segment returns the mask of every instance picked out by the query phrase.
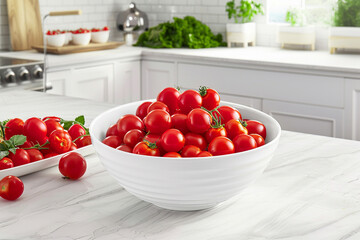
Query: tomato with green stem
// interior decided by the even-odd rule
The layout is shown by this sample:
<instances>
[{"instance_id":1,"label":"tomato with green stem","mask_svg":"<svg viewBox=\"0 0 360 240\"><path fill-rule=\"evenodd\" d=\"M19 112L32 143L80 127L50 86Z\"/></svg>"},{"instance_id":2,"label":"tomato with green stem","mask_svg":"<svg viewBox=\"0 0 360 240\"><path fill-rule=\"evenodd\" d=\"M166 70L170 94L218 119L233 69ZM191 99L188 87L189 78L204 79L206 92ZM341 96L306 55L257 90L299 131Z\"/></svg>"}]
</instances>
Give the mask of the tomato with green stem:
<instances>
[{"instance_id":1,"label":"tomato with green stem","mask_svg":"<svg viewBox=\"0 0 360 240\"><path fill-rule=\"evenodd\" d=\"M248 131L246 127L246 122L240 120L232 119L225 124L225 128L228 134L228 138L232 139L231 140L238 135L243 134L248 134Z\"/></svg>"},{"instance_id":2,"label":"tomato with green stem","mask_svg":"<svg viewBox=\"0 0 360 240\"><path fill-rule=\"evenodd\" d=\"M18 177L10 175L3 178L0 182L0 197L1 197L7 200L12 201L17 199L23 194L24 190L24 185L23 183Z\"/></svg>"},{"instance_id":3,"label":"tomato with green stem","mask_svg":"<svg viewBox=\"0 0 360 240\"><path fill-rule=\"evenodd\" d=\"M143 141L138 143L137 143L133 149L133 153L141 155L154 156L160 156L160 151L155 143L152 143Z\"/></svg>"},{"instance_id":4,"label":"tomato with green stem","mask_svg":"<svg viewBox=\"0 0 360 240\"><path fill-rule=\"evenodd\" d=\"M72 140L71 137L68 132L60 130L55 130L50 134L49 139L50 144L50 148L57 153L61 153L60 154L67 152L70 148L72 144Z\"/></svg>"},{"instance_id":5,"label":"tomato with green stem","mask_svg":"<svg viewBox=\"0 0 360 240\"><path fill-rule=\"evenodd\" d=\"M68 132L73 140L76 140L74 139L81 137L79 136L83 136L87 134L86 131L82 125L78 124L74 124L69 128Z\"/></svg>"},{"instance_id":6,"label":"tomato with green stem","mask_svg":"<svg viewBox=\"0 0 360 240\"><path fill-rule=\"evenodd\" d=\"M212 110L220 105L220 96L216 90L209 88L205 87L207 86L202 86L199 88L199 92L202 98L202 107L206 108L208 110Z\"/></svg>"},{"instance_id":7,"label":"tomato with green stem","mask_svg":"<svg viewBox=\"0 0 360 240\"><path fill-rule=\"evenodd\" d=\"M239 111L236 109L230 106L221 106L219 107L213 111L214 118L219 119L220 119L221 124L226 124L229 120L233 119L240 120L238 119L242 120L242 117Z\"/></svg>"}]
</instances>

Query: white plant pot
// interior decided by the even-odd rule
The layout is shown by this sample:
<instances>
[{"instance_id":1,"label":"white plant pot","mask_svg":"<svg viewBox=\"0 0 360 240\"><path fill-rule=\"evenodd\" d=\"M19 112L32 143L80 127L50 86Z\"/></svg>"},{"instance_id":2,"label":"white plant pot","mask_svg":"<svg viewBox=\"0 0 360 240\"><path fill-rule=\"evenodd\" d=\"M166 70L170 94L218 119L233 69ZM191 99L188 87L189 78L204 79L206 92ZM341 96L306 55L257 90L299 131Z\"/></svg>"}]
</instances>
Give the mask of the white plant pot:
<instances>
[{"instance_id":1,"label":"white plant pot","mask_svg":"<svg viewBox=\"0 0 360 240\"><path fill-rule=\"evenodd\" d=\"M360 27L331 27L329 30L329 45L330 53L334 54L337 48L352 49L360 49Z\"/></svg>"},{"instance_id":2,"label":"white plant pot","mask_svg":"<svg viewBox=\"0 0 360 240\"><path fill-rule=\"evenodd\" d=\"M247 47L249 43L250 45L255 46L256 38L256 23L252 22L249 23L230 23L226 24L227 35L227 39L228 47L231 47L232 42L233 43L242 43L244 47Z\"/></svg>"},{"instance_id":3,"label":"white plant pot","mask_svg":"<svg viewBox=\"0 0 360 240\"><path fill-rule=\"evenodd\" d=\"M282 48L283 48L285 44L305 45L309 45L311 46L311 50L315 50L315 40L316 42L315 28L311 26L302 26L304 27L296 26L279 26L278 31L277 41L281 44Z\"/></svg>"}]
</instances>

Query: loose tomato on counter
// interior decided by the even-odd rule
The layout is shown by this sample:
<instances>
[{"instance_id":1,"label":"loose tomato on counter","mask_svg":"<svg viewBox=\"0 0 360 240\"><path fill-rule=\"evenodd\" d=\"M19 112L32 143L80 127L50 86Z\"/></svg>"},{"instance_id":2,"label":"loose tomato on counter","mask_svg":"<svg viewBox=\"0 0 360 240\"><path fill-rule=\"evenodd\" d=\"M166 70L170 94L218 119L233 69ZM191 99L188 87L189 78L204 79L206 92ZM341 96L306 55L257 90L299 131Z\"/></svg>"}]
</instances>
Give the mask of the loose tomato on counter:
<instances>
[{"instance_id":1,"label":"loose tomato on counter","mask_svg":"<svg viewBox=\"0 0 360 240\"><path fill-rule=\"evenodd\" d=\"M24 190L24 185L23 183L18 177L10 175L3 178L0 182L0 197L10 201L13 201L19 198L22 194Z\"/></svg>"}]
</instances>

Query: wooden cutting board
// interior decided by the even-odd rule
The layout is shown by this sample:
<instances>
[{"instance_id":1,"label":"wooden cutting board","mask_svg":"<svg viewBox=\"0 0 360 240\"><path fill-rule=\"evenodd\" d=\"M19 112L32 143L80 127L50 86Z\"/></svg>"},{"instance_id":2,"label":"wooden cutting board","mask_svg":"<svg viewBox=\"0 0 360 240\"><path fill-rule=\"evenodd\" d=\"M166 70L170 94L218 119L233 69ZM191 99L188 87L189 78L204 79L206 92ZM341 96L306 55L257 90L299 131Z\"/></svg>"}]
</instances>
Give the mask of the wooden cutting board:
<instances>
[{"instance_id":1,"label":"wooden cutting board","mask_svg":"<svg viewBox=\"0 0 360 240\"><path fill-rule=\"evenodd\" d=\"M30 50L32 45L43 45L42 25L40 13L39 2L38 0L7 0L8 13L10 33L11 42L12 50L18 51L21 50Z\"/></svg>"}]
</instances>

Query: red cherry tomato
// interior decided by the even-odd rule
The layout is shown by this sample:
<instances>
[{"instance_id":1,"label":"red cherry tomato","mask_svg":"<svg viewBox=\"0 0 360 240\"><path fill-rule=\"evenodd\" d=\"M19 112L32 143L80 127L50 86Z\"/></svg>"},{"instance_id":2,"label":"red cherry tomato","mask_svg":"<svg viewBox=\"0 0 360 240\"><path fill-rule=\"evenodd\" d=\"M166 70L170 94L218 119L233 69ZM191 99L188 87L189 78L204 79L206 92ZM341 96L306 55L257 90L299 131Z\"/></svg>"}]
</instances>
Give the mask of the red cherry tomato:
<instances>
[{"instance_id":1,"label":"red cherry tomato","mask_svg":"<svg viewBox=\"0 0 360 240\"><path fill-rule=\"evenodd\" d=\"M198 155L201 151L202 150L198 147L193 145L188 145L184 146L181 152L181 156L185 158L188 157L197 157Z\"/></svg>"},{"instance_id":2,"label":"red cherry tomato","mask_svg":"<svg viewBox=\"0 0 360 240\"><path fill-rule=\"evenodd\" d=\"M235 148L233 143L230 139L226 137L221 136L213 139L210 143L208 147L208 151L213 155L215 156L220 155L230 154L235 152Z\"/></svg>"},{"instance_id":3,"label":"red cherry tomato","mask_svg":"<svg viewBox=\"0 0 360 240\"><path fill-rule=\"evenodd\" d=\"M24 124L23 120L22 120L18 118L15 118L8 121L5 126L5 140L9 140L12 136L17 135L23 135L24 133Z\"/></svg>"},{"instance_id":4,"label":"red cherry tomato","mask_svg":"<svg viewBox=\"0 0 360 240\"><path fill-rule=\"evenodd\" d=\"M177 152L181 150L184 147L185 143L185 138L184 136L179 130L175 129L168 129L162 134L161 139L161 145L163 149L167 152Z\"/></svg>"},{"instance_id":5,"label":"red cherry tomato","mask_svg":"<svg viewBox=\"0 0 360 240\"><path fill-rule=\"evenodd\" d=\"M151 112L152 110L159 109L166 110L164 111L169 112L169 109L167 105L162 102L158 101L151 103L148 108L147 110L147 114Z\"/></svg>"},{"instance_id":6,"label":"red cherry tomato","mask_svg":"<svg viewBox=\"0 0 360 240\"><path fill-rule=\"evenodd\" d=\"M5 157L1 159L0 162L0 170L6 169L14 167L14 165L11 159L6 157Z\"/></svg>"},{"instance_id":7,"label":"red cherry tomato","mask_svg":"<svg viewBox=\"0 0 360 240\"><path fill-rule=\"evenodd\" d=\"M110 127L108 129L106 133L106 137L111 136L118 136L119 134L117 130L117 124L115 124Z\"/></svg>"},{"instance_id":8,"label":"red cherry tomato","mask_svg":"<svg viewBox=\"0 0 360 240\"><path fill-rule=\"evenodd\" d=\"M160 156L160 152L156 145L157 144L150 144L146 142L139 142L138 145L137 143L133 149L133 153L142 155L155 156Z\"/></svg>"},{"instance_id":9,"label":"red cherry tomato","mask_svg":"<svg viewBox=\"0 0 360 240\"><path fill-rule=\"evenodd\" d=\"M130 147L124 144L123 144L119 146L115 149L119 150L131 153L133 152L133 148Z\"/></svg>"},{"instance_id":10,"label":"red cherry tomato","mask_svg":"<svg viewBox=\"0 0 360 240\"><path fill-rule=\"evenodd\" d=\"M151 143L158 143L160 141L161 137L161 135L153 134L150 133L148 134L144 137L144 140L146 140Z\"/></svg>"},{"instance_id":11,"label":"red cherry tomato","mask_svg":"<svg viewBox=\"0 0 360 240\"><path fill-rule=\"evenodd\" d=\"M59 161L59 165L58 165L60 173L65 177L74 180L76 180L83 176L85 172L87 167L87 163L82 155L76 152L71 152L62 156Z\"/></svg>"},{"instance_id":12,"label":"red cherry tomato","mask_svg":"<svg viewBox=\"0 0 360 240\"><path fill-rule=\"evenodd\" d=\"M27 119L24 124L24 132L27 137L27 139L34 142L38 142L41 144L47 136L47 129L46 125L43 121L38 118L34 117Z\"/></svg>"},{"instance_id":13,"label":"red cherry tomato","mask_svg":"<svg viewBox=\"0 0 360 240\"><path fill-rule=\"evenodd\" d=\"M113 148L116 148L122 144L122 139L121 141L120 137L116 136L111 136L107 137L101 142Z\"/></svg>"},{"instance_id":14,"label":"red cherry tomato","mask_svg":"<svg viewBox=\"0 0 360 240\"><path fill-rule=\"evenodd\" d=\"M255 140L252 136L248 135L242 134L241 135L237 135L233 140L233 143L235 147L235 152L240 152L249 150L253 149L257 147L257 144Z\"/></svg>"},{"instance_id":15,"label":"red cherry tomato","mask_svg":"<svg viewBox=\"0 0 360 240\"><path fill-rule=\"evenodd\" d=\"M221 124L226 124L229 120L233 119L240 120L238 119L242 120L242 118L240 112L236 109L232 107L228 106L220 106L217 110L219 111L217 112L213 112L215 118L219 118L219 114L220 112L221 120Z\"/></svg>"},{"instance_id":16,"label":"red cherry tomato","mask_svg":"<svg viewBox=\"0 0 360 240\"><path fill-rule=\"evenodd\" d=\"M144 119L146 116L148 112L147 111L147 110L150 104L151 106L152 102L146 101L148 102L144 102L140 105L138 107L136 111L136 117L137 115L140 119Z\"/></svg>"},{"instance_id":17,"label":"red cherry tomato","mask_svg":"<svg viewBox=\"0 0 360 240\"><path fill-rule=\"evenodd\" d=\"M57 130L61 130L63 131L64 129L59 122L53 119L48 119L44 122L47 128L47 136L49 136L53 131Z\"/></svg>"},{"instance_id":18,"label":"red cherry tomato","mask_svg":"<svg viewBox=\"0 0 360 240\"><path fill-rule=\"evenodd\" d=\"M18 166L23 165L29 163L30 163L30 157L26 150L22 149L16 149L16 151L14 155L12 152L10 152L9 157L12 160L15 167Z\"/></svg>"},{"instance_id":19,"label":"red cherry tomato","mask_svg":"<svg viewBox=\"0 0 360 240\"><path fill-rule=\"evenodd\" d=\"M37 149L28 149L26 150L29 155L30 159L30 162L33 162L38 161L44 159L44 157L42 153Z\"/></svg>"},{"instance_id":20,"label":"red cherry tomato","mask_svg":"<svg viewBox=\"0 0 360 240\"><path fill-rule=\"evenodd\" d=\"M251 134L255 133L261 135L264 139L265 141L266 137L266 127L261 122L253 120L248 120L246 121L247 125L246 127L247 129L249 134Z\"/></svg>"},{"instance_id":21,"label":"red cherry tomato","mask_svg":"<svg viewBox=\"0 0 360 240\"><path fill-rule=\"evenodd\" d=\"M202 97L202 107L206 108L207 110L211 110L219 106L220 102L220 96L216 90L202 86L201 88L200 86L199 92Z\"/></svg>"},{"instance_id":22,"label":"red cherry tomato","mask_svg":"<svg viewBox=\"0 0 360 240\"><path fill-rule=\"evenodd\" d=\"M79 137L85 135L86 135L86 130L79 124L75 124L73 125L69 128L68 132L72 139L73 140L74 140Z\"/></svg>"},{"instance_id":23,"label":"red cherry tomato","mask_svg":"<svg viewBox=\"0 0 360 240\"><path fill-rule=\"evenodd\" d=\"M78 138L75 142L76 146L79 148L81 148L92 144L91 139L91 137L89 136L85 136Z\"/></svg>"},{"instance_id":24,"label":"red cherry tomato","mask_svg":"<svg viewBox=\"0 0 360 240\"><path fill-rule=\"evenodd\" d=\"M119 137L123 139L124 135L130 130L134 129L138 129L142 131L146 130L143 122L140 118L135 115L129 114L128 114L123 116L118 120L117 125L117 130L119 134Z\"/></svg>"},{"instance_id":25,"label":"red cherry tomato","mask_svg":"<svg viewBox=\"0 0 360 240\"><path fill-rule=\"evenodd\" d=\"M249 134L250 136L254 138L257 144L257 147L259 147L265 144L265 140L264 139L261 135L257 134Z\"/></svg>"},{"instance_id":26,"label":"red cherry tomato","mask_svg":"<svg viewBox=\"0 0 360 240\"><path fill-rule=\"evenodd\" d=\"M213 156L210 152L206 151L202 151L196 156L199 157L209 157Z\"/></svg>"},{"instance_id":27,"label":"red cherry tomato","mask_svg":"<svg viewBox=\"0 0 360 240\"><path fill-rule=\"evenodd\" d=\"M150 133L157 134L161 134L171 127L171 118L169 113L164 110L160 109L156 109L152 111L145 117L144 122L147 129Z\"/></svg>"},{"instance_id":28,"label":"red cherry tomato","mask_svg":"<svg viewBox=\"0 0 360 240\"><path fill-rule=\"evenodd\" d=\"M201 96L197 91L193 90L189 89L191 90L187 90L181 94L178 98L178 105L181 112L181 113L186 114L187 114L192 110L198 108L200 108L202 105L202 98Z\"/></svg>"},{"instance_id":29,"label":"red cherry tomato","mask_svg":"<svg viewBox=\"0 0 360 240\"><path fill-rule=\"evenodd\" d=\"M176 89L171 87L167 87L169 88L166 88L159 93L156 100L162 102L168 106L170 113L170 114L174 114L179 107L178 106L178 99L180 95L179 91Z\"/></svg>"},{"instance_id":30,"label":"red cherry tomato","mask_svg":"<svg viewBox=\"0 0 360 240\"><path fill-rule=\"evenodd\" d=\"M163 155L163 157L177 158L181 158L181 155L179 153L175 152L169 152Z\"/></svg>"},{"instance_id":31,"label":"red cherry tomato","mask_svg":"<svg viewBox=\"0 0 360 240\"><path fill-rule=\"evenodd\" d=\"M185 134L185 145L194 145L198 147L203 151L205 150L207 146L207 142L205 138L202 135L194 133L189 133Z\"/></svg>"},{"instance_id":32,"label":"red cherry tomato","mask_svg":"<svg viewBox=\"0 0 360 240\"><path fill-rule=\"evenodd\" d=\"M44 121L44 122L49 119L56 120L54 121L60 122L61 120L61 118L54 116L47 116L43 118L42 121Z\"/></svg>"},{"instance_id":33,"label":"red cherry tomato","mask_svg":"<svg viewBox=\"0 0 360 240\"><path fill-rule=\"evenodd\" d=\"M52 152L50 152L44 155L44 159L52 157L59 155L59 154Z\"/></svg>"},{"instance_id":34,"label":"red cherry tomato","mask_svg":"<svg viewBox=\"0 0 360 240\"><path fill-rule=\"evenodd\" d=\"M232 139L236 136L242 134L248 134L248 131L240 121L235 119L231 119L225 124L225 128L228 134L228 138Z\"/></svg>"},{"instance_id":35,"label":"red cherry tomato","mask_svg":"<svg viewBox=\"0 0 360 240\"><path fill-rule=\"evenodd\" d=\"M73 142L72 143L72 144L69 150L70 151L72 151L78 149L76 144Z\"/></svg>"},{"instance_id":36,"label":"red cherry tomato","mask_svg":"<svg viewBox=\"0 0 360 240\"><path fill-rule=\"evenodd\" d=\"M68 132L60 130L56 130L52 132L49 137L50 147L54 152L59 153L64 153L70 150L71 144L72 146L72 141L71 137Z\"/></svg>"},{"instance_id":37,"label":"red cherry tomato","mask_svg":"<svg viewBox=\"0 0 360 240\"><path fill-rule=\"evenodd\" d=\"M123 141L126 145L132 148L138 143L142 141L145 136L144 132L138 129L133 129L129 131L125 134Z\"/></svg>"},{"instance_id":38,"label":"red cherry tomato","mask_svg":"<svg viewBox=\"0 0 360 240\"><path fill-rule=\"evenodd\" d=\"M200 133L198 134L204 133L210 128L212 120L211 115L203 109L198 108L190 111L187 118L187 126L190 131L196 133Z\"/></svg>"},{"instance_id":39,"label":"red cherry tomato","mask_svg":"<svg viewBox=\"0 0 360 240\"><path fill-rule=\"evenodd\" d=\"M18 199L22 194L24 190L24 185L22 181L18 178L15 176L10 175L3 178L0 182L0 196L5 199L8 200L12 201Z\"/></svg>"},{"instance_id":40,"label":"red cherry tomato","mask_svg":"<svg viewBox=\"0 0 360 240\"><path fill-rule=\"evenodd\" d=\"M223 126L219 126L221 127L214 127L216 128L211 127L210 129L206 131L205 136L207 142L211 142L215 137L222 136L227 137L227 132Z\"/></svg>"},{"instance_id":41,"label":"red cherry tomato","mask_svg":"<svg viewBox=\"0 0 360 240\"><path fill-rule=\"evenodd\" d=\"M183 133L184 134L188 133L189 131L187 127L187 115L179 113L176 113L171 116L171 124L172 122L171 128L173 128L177 129Z\"/></svg>"}]
</instances>

